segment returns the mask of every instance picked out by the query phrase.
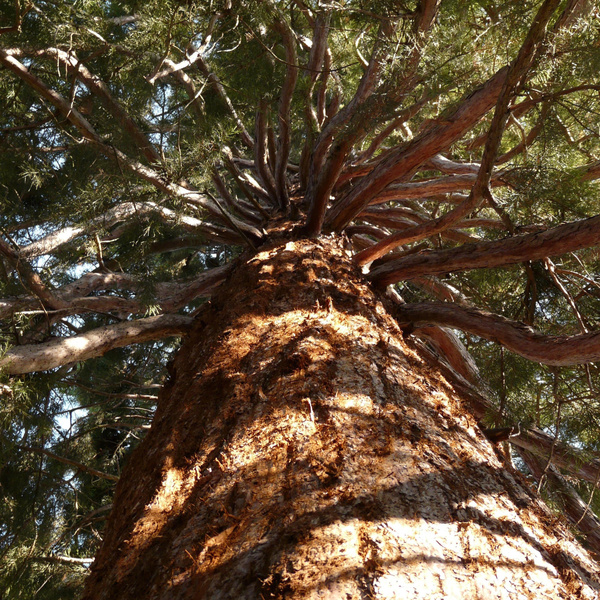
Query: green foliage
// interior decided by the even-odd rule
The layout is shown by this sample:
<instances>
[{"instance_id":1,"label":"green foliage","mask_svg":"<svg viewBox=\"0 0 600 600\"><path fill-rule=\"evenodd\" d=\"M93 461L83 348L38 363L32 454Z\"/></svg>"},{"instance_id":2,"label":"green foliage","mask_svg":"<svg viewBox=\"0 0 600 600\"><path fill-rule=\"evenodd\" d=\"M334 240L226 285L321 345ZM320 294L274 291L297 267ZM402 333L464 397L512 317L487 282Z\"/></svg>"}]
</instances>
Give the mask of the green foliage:
<instances>
[{"instance_id":1,"label":"green foliage","mask_svg":"<svg viewBox=\"0 0 600 600\"><path fill-rule=\"evenodd\" d=\"M29 261L45 283L59 289L79 281L84 273L127 274L137 281L135 289L118 286L89 292L89 296L138 301L135 311L48 311L39 302L25 303L0 323L0 348L44 341L162 312L156 292L174 280L180 286L239 255L242 247L219 238L223 222L183 197L165 192L169 185L185 185L217 195L212 174L230 171L224 148L235 158L251 157L240 137L240 121L252 137L258 103L268 101L267 127L276 139L281 89L287 73L285 45L274 19L287 22L297 43L299 77L290 108L291 164L299 165L305 141L319 134L305 107L306 96L317 97L322 81L313 82L307 68L314 15L331 12L329 37L330 67L325 105L338 95L342 106L349 104L365 72L364 62L376 48L386 60L370 98L353 116L361 131L346 166L350 166L394 117L417 106L402 128L394 130L374 155L384 156L387 148L403 144L433 121L443 121L456 105L517 55L540 1L445 0L429 33L418 40L413 27L418 1L366 0L288 2L256 0L244 2L184 0L40 0L23 16L19 29L1 34L2 47L20 50L19 60L46 86L66 98L93 128L104 148L89 141L48 98L4 68L0 68L0 236L23 249L69 227L82 231ZM22 377L0 376L0 587L3 599L78 598L86 568L60 558L91 558L101 537L119 470L150 424L167 363L178 344L169 339L112 350L96 359ZM482 204L470 217L498 220L501 211L518 233L598 214L600 199L597 182L586 177L586 167L600 159L599 28L597 17L575 21L566 32L552 35L529 77L518 86L512 107L529 104L530 111L514 111L502 138L499 155L527 146L495 169L504 186L493 189L498 209ZM504 424L533 424L588 452L599 451L599 367L551 369L501 351L497 344L466 335L462 337L503 411ZM579 333L582 325L542 262L499 269L476 270L442 277L481 308L526 322L545 334ZM586 327L597 330L600 311L600 257L594 248L555 260L560 278L570 290ZM492 111L443 153L458 162L480 161ZM91 90L48 51L53 48L72 53L102 82L114 103ZM17 268L0 258L0 299L23 300L27 290ZM150 161L122 119L114 115L121 109L158 150L158 160ZM421 199L417 209L427 220L449 211L448 196ZM189 79L161 72L168 66L181 64L201 46L205 69L199 63L180 69ZM460 231L484 240L504 238L507 229L479 227ZM406 301L427 301L431 294L410 281L400 290ZM0 3L0 28L16 24L16 2ZM459 242L438 236L425 242L430 248L449 247ZM154 169L155 178L141 177L126 161ZM219 79L238 117L238 122L207 70ZM177 310L191 315L204 300L195 298ZM128 202L137 208L125 217L109 217ZM394 22L393 34L380 36L380 24L387 18ZM226 186L245 202L240 183L229 179ZM417 177L440 177L439 171L423 169ZM300 186L294 169L290 187L295 194ZM585 499L592 495L588 485L577 483ZM395 208L414 208L417 204L399 201ZM539 133L529 141L526 134L539 126ZM600 499L593 497L591 508L600 509ZM195 227L200 222L208 222L214 229Z\"/></svg>"}]
</instances>

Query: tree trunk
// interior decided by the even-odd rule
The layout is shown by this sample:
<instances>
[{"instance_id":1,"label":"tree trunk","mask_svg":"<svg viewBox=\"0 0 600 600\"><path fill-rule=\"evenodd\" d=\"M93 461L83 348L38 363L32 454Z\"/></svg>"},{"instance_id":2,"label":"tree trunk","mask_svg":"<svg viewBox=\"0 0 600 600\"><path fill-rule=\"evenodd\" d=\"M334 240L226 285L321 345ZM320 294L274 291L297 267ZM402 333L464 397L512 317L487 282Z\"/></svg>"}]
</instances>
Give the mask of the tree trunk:
<instances>
[{"instance_id":1,"label":"tree trunk","mask_svg":"<svg viewBox=\"0 0 600 600\"><path fill-rule=\"evenodd\" d=\"M179 599L356 598L449 599L598 598L598 567L556 517L552 516L517 474L506 472L457 391L407 340L335 238L272 243L250 258L246 257L200 314L171 367L171 378L161 395L153 427L130 461L119 483L105 538L87 583L84 599Z\"/></svg>"}]
</instances>

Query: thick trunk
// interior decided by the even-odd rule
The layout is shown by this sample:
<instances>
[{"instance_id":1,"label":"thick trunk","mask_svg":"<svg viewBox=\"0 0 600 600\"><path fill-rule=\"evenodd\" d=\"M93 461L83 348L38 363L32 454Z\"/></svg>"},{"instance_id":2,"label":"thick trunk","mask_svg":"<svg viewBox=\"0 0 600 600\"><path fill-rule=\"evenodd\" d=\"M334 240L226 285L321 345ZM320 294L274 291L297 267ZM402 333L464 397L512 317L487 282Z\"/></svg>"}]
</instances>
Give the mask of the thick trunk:
<instances>
[{"instance_id":1,"label":"thick trunk","mask_svg":"<svg viewBox=\"0 0 600 600\"><path fill-rule=\"evenodd\" d=\"M170 381L162 393L153 427L129 463L120 481L104 542L87 583L85 599L272 598L598 598L598 568L564 528L519 481L518 476L505 471L456 390L409 344L335 238L276 243L240 265L201 314L172 365Z\"/></svg>"}]
</instances>

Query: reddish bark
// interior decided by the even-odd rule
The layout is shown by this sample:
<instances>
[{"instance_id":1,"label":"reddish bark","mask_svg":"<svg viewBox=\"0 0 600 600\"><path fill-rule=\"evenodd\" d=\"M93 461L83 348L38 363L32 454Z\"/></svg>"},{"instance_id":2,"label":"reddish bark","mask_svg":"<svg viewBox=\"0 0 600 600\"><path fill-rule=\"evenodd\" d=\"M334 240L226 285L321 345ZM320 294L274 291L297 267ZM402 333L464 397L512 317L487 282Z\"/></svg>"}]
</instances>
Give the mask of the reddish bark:
<instances>
[{"instance_id":1,"label":"reddish bark","mask_svg":"<svg viewBox=\"0 0 600 600\"><path fill-rule=\"evenodd\" d=\"M171 368L171 378L161 396L152 430L131 459L119 484L105 538L86 586L85 600L147 598L414 598L500 597L505 598L596 598L600 589L597 566L515 475L503 469L460 394L402 333L336 240L277 242L244 259L196 322Z\"/></svg>"}]
</instances>

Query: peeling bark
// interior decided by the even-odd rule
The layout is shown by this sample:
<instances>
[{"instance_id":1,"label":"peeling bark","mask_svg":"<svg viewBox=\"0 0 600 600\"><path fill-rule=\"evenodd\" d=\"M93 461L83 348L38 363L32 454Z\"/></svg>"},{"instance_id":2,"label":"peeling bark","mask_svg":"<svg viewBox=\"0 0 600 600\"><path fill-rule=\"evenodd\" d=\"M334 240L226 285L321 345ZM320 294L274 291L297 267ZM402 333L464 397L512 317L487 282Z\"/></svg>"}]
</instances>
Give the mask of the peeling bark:
<instances>
[{"instance_id":1,"label":"peeling bark","mask_svg":"<svg viewBox=\"0 0 600 600\"><path fill-rule=\"evenodd\" d=\"M468 409L469 401L412 342L407 340L335 238L316 241L274 242L242 260L232 276L197 319L170 370L171 380L162 392L151 431L129 461L119 484L104 541L87 582L84 600L121 599L284 598L528 598L595 599L600 591L598 567L528 489L503 467Z\"/></svg>"}]
</instances>

